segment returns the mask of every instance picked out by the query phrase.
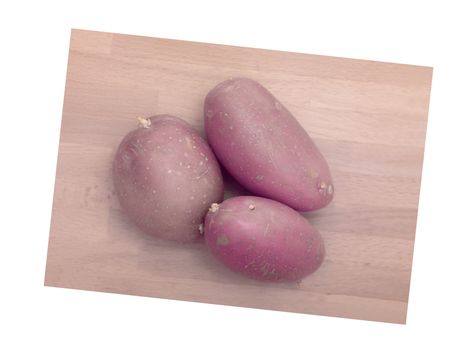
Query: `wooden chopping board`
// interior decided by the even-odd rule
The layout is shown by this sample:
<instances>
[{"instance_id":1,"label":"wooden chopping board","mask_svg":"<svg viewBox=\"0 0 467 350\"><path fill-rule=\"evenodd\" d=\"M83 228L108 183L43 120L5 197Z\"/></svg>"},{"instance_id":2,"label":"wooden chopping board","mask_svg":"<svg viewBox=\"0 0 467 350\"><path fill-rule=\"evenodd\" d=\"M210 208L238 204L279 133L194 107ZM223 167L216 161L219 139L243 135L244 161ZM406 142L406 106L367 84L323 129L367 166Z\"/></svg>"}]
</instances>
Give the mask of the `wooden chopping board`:
<instances>
[{"instance_id":1,"label":"wooden chopping board","mask_svg":"<svg viewBox=\"0 0 467 350\"><path fill-rule=\"evenodd\" d=\"M198 43L79 30L72 30L45 283L51 286L241 306L399 323L405 323L413 252L432 69L424 67ZM113 155L122 137L136 126L136 117L167 113L181 117L202 131L204 97L209 90L219 82L233 76L246 76L260 81L292 112L313 138L329 163L335 182L335 198L329 206L306 216L322 233L327 249L327 256L321 268L298 284L256 282L231 272L212 257L203 243L181 245L156 239L141 233L123 214L114 194L110 172Z\"/></svg>"}]
</instances>

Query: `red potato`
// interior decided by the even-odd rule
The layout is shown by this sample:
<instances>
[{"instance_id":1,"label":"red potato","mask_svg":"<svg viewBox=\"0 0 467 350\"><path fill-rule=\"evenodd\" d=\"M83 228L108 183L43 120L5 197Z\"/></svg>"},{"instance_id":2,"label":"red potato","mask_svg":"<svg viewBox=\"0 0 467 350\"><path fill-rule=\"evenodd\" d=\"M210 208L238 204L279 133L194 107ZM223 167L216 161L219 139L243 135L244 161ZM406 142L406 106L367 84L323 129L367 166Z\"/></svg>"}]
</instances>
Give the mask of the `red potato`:
<instances>
[{"instance_id":1,"label":"red potato","mask_svg":"<svg viewBox=\"0 0 467 350\"><path fill-rule=\"evenodd\" d=\"M141 127L127 134L119 146L113 162L113 177L115 187L121 206L128 215L143 231L161 238L183 242L193 240L200 236L199 230L210 204L223 198L223 181L218 162L205 140L185 121L170 115L161 115L141 120Z\"/></svg>"},{"instance_id":2,"label":"red potato","mask_svg":"<svg viewBox=\"0 0 467 350\"><path fill-rule=\"evenodd\" d=\"M305 130L286 108L265 88L257 82L246 78L235 78L220 83L206 96L204 108L206 133L210 144L219 160L238 182L254 194L280 201L299 211L312 211L326 206L333 198L334 188L329 168L324 158Z\"/></svg>"},{"instance_id":3,"label":"red potato","mask_svg":"<svg viewBox=\"0 0 467 350\"><path fill-rule=\"evenodd\" d=\"M316 270L322 263L325 252L323 241L318 231L314 229L306 219L297 212L285 205L276 201L260 197L250 196L241 196L228 199L220 204L213 204L206 215L204 223L204 234L206 243L215 257L232 270L258 280L281 281L299 281Z\"/></svg>"}]
</instances>

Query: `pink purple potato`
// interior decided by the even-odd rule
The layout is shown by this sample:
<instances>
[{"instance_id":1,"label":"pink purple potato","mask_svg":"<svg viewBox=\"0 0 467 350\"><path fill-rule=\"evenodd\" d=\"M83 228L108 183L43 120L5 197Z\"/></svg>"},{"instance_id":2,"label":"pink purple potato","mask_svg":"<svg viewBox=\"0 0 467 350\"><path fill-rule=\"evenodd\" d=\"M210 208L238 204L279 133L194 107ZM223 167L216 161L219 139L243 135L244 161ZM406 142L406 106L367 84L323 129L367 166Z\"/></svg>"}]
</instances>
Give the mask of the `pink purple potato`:
<instances>
[{"instance_id":1,"label":"pink purple potato","mask_svg":"<svg viewBox=\"0 0 467 350\"><path fill-rule=\"evenodd\" d=\"M285 205L276 201L260 197L250 196L241 196L228 199L220 204L213 204L206 215L204 223L204 232L205 240L211 252L224 264L232 270L258 280L279 281L298 281L316 270L322 263L325 252L323 241L318 231L314 229L306 219L297 212Z\"/></svg>"},{"instance_id":2,"label":"pink purple potato","mask_svg":"<svg viewBox=\"0 0 467 350\"><path fill-rule=\"evenodd\" d=\"M280 201L299 211L310 211L324 207L332 200L334 189L329 168L324 158L308 134L288 110L265 88L257 82L246 78L237 78L224 81L211 90L206 97L204 108L206 133L210 144L219 160L238 182L254 194Z\"/></svg>"},{"instance_id":3,"label":"pink purple potato","mask_svg":"<svg viewBox=\"0 0 467 350\"><path fill-rule=\"evenodd\" d=\"M143 231L161 238L183 242L193 240L200 236L199 230L206 212L212 203L223 199L223 182L218 162L204 139L186 122L176 117L168 115L160 115L145 119L140 119L141 126L127 134L119 146L113 162L113 176L116 192L122 208L128 215Z\"/></svg>"}]
</instances>

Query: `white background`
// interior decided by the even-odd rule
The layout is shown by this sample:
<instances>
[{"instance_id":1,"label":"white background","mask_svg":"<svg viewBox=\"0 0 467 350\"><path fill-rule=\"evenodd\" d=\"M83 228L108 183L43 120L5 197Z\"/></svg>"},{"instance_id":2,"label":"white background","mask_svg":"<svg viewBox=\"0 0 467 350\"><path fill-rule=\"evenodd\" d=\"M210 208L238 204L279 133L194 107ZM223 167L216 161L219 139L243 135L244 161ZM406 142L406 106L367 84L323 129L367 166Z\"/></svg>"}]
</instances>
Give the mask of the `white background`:
<instances>
[{"instance_id":1,"label":"white background","mask_svg":"<svg viewBox=\"0 0 467 350\"><path fill-rule=\"evenodd\" d=\"M466 349L467 216L466 70L467 12L461 8L462 1L437 1L438 6L428 1L302 1L259 2L250 1L150 1L146 2L90 1L68 1L18 1L0 5L0 177L0 200L3 205L0 216L0 349L91 349L169 348L238 349L282 349L319 348L398 349L433 346L449 349ZM165 300L43 287L44 276L70 32L71 27L78 28L329 55L433 66L433 81L407 325L399 325Z\"/></svg>"}]
</instances>

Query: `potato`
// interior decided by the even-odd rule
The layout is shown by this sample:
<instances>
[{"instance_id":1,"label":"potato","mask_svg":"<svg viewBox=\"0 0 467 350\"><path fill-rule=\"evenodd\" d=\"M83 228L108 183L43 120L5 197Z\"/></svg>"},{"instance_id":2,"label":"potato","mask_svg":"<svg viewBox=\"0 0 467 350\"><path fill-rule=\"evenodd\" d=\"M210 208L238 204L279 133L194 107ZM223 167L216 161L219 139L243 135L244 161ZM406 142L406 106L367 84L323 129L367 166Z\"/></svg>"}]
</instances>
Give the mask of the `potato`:
<instances>
[{"instance_id":1,"label":"potato","mask_svg":"<svg viewBox=\"0 0 467 350\"><path fill-rule=\"evenodd\" d=\"M323 241L318 231L314 229L306 219L297 212L285 205L276 201L260 197L250 196L240 196L228 199L220 204L213 204L206 215L204 223L204 232L205 240L211 252L224 264L232 270L258 280L281 281L298 281L316 270L322 263L325 252Z\"/></svg>"},{"instance_id":2,"label":"potato","mask_svg":"<svg viewBox=\"0 0 467 350\"><path fill-rule=\"evenodd\" d=\"M140 119L141 127L127 134L119 146L113 162L113 176L116 193L122 208L135 223L144 231L161 238L183 242L193 240L200 236L199 227L210 204L223 198L223 183L219 165L207 143L188 123L176 117L168 115L160 115L145 119Z\"/></svg>"},{"instance_id":3,"label":"potato","mask_svg":"<svg viewBox=\"0 0 467 350\"><path fill-rule=\"evenodd\" d=\"M329 168L324 158L308 134L287 109L267 90L257 82L246 78L235 78L222 82L209 92L205 99L204 112L205 127L208 140L219 160L235 179L253 194L277 200L299 211L312 211L326 206L333 198L334 188Z\"/></svg>"}]
</instances>

